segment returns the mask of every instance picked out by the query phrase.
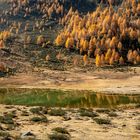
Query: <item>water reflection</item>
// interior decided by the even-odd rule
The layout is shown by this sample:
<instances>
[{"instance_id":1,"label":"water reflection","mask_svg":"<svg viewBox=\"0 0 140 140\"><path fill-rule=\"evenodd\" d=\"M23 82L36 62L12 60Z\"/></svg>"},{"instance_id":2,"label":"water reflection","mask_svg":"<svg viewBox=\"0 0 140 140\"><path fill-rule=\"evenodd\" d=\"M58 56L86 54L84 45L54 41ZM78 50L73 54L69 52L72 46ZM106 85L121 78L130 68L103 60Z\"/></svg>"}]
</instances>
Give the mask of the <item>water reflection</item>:
<instances>
[{"instance_id":1,"label":"water reflection","mask_svg":"<svg viewBox=\"0 0 140 140\"><path fill-rule=\"evenodd\" d=\"M140 95L128 95L112 94L96 93L92 91L64 91L58 90L38 89L0 89L0 104L9 104L28 105L43 105L51 107L109 107L109 108L117 106L117 105L135 103L140 104Z\"/></svg>"}]
</instances>

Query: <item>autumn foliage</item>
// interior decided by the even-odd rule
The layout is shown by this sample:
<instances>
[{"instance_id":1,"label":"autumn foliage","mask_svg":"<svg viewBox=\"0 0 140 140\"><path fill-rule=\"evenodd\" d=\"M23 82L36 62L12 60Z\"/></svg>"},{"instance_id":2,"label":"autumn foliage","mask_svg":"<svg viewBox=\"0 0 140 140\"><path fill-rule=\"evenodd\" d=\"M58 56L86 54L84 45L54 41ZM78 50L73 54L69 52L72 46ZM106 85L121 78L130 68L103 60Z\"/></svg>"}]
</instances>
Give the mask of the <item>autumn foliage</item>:
<instances>
[{"instance_id":1,"label":"autumn foliage","mask_svg":"<svg viewBox=\"0 0 140 140\"><path fill-rule=\"evenodd\" d=\"M17 16L18 14L22 14L24 18L28 16L33 16L35 12L39 12L37 13L39 14L44 18L50 18L59 16L63 16L64 12L64 6L63 8L64 2L65 1L53 0L38 0L34 1L30 0L12 0L9 2L11 5L11 6L10 10L5 13L12 16Z\"/></svg>"},{"instance_id":2,"label":"autumn foliage","mask_svg":"<svg viewBox=\"0 0 140 140\"><path fill-rule=\"evenodd\" d=\"M4 31L0 32L0 48L4 48L5 44L5 42L11 35L9 31Z\"/></svg>"},{"instance_id":3,"label":"autumn foliage","mask_svg":"<svg viewBox=\"0 0 140 140\"><path fill-rule=\"evenodd\" d=\"M85 56L91 57L95 58L95 63L97 67L107 64L112 65L118 64L123 65L127 63L136 64L140 64L140 17L139 19L140 13L140 3L135 0L124 0L121 5L117 7L113 6L111 0L109 6L105 7L101 6L97 7L96 11L81 16L78 11L75 11L71 8L68 13L68 14L64 16L61 20L59 20L60 24L64 25L64 29L62 31L58 36L55 41L57 46L64 46L68 49L72 48L79 51L79 53Z\"/></svg>"}]
</instances>

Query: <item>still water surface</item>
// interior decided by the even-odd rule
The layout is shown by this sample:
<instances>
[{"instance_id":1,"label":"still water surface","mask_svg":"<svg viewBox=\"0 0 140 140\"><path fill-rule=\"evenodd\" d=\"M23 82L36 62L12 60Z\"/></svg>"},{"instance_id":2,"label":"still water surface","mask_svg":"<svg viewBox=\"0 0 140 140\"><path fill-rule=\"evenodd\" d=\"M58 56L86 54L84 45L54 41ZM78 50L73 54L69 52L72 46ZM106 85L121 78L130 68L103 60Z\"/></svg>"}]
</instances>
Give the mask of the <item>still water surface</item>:
<instances>
[{"instance_id":1,"label":"still water surface","mask_svg":"<svg viewBox=\"0 0 140 140\"><path fill-rule=\"evenodd\" d=\"M119 105L134 104L140 104L140 95L136 95L124 94L123 95L119 94L112 94L102 93L98 93L91 91L65 91L59 90L39 89L0 89L0 104L20 105L38 105L52 107L97 107L101 107L110 108L115 107Z\"/></svg>"}]
</instances>

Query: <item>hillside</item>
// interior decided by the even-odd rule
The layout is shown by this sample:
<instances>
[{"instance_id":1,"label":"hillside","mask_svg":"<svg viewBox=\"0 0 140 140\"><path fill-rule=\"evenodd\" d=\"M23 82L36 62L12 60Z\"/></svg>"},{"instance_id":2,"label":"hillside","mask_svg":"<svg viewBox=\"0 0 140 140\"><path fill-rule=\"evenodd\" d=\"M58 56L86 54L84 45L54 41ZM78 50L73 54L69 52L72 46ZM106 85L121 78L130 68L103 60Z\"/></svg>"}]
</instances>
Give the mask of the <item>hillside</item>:
<instances>
[{"instance_id":1,"label":"hillside","mask_svg":"<svg viewBox=\"0 0 140 140\"><path fill-rule=\"evenodd\" d=\"M132 93L138 93L140 88L139 81L139 72L140 70L139 65L140 55L139 46L140 48L139 39L139 4L130 2L114 3L109 7L109 3L104 2L100 5L94 1L80 1L77 3L74 1L41 1L37 0L31 1L24 1L20 4L19 1L11 1L1 0L0 5L1 14L0 21L0 29L1 33L0 38L0 77L1 75L0 82L1 87L26 87L30 88L35 87L42 88L81 89L123 93L127 92ZM121 9L124 9L124 17L119 16L119 10L121 13ZM119 24L117 20L123 23L123 25ZM61 40L63 35L66 40ZM129 18L126 17L130 14ZM81 25L80 29L77 28Z\"/></svg>"}]
</instances>

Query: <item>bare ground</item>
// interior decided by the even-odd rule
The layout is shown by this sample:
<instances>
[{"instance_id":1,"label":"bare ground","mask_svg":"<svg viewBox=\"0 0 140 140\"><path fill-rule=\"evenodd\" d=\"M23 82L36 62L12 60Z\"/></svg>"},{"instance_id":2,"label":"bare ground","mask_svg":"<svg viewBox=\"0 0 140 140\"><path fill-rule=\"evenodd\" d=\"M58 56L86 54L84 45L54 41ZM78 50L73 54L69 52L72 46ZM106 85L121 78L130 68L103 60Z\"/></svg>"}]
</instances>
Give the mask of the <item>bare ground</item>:
<instances>
[{"instance_id":1,"label":"bare ground","mask_svg":"<svg viewBox=\"0 0 140 140\"><path fill-rule=\"evenodd\" d=\"M54 70L44 69L35 69L36 72L30 73L18 73L13 76L12 76L5 78L0 78L0 87L6 87L27 88L47 88L62 89L66 90L67 89L88 90L91 90L100 92L121 93L129 94L134 93L140 93L140 67L135 67L137 68L130 68L126 70L126 68L123 68L117 71L113 69L109 70L99 69L100 70L90 71L84 71L81 69L73 69L65 71Z\"/></svg>"},{"instance_id":2,"label":"bare ground","mask_svg":"<svg viewBox=\"0 0 140 140\"><path fill-rule=\"evenodd\" d=\"M32 122L31 119L32 118L40 115L37 115L33 114L29 111L31 107L19 106L10 106L0 105L0 114L6 114L6 112L11 113L9 112L16 111L16 116L17 116L14 120L14 122L19 125L18 126L12 130L7 131L13 136L18 136L25 132L31 132L35 134L36 138L43 140L47 140L48 139L48 135L52 133L52 129L57 127L61 127L66 129L69 133L72 140L89 140L87 139L93 140L95 139L102 140L105 138L108 140L114 140L118 139L125 140L139 140L140 138L140 131L137 126L139 125L140 117L140 110L135 108L129 108L123 109L121 108L117 110L117 108L114 113L118 115L114 117L107 116L109 115L105 113L98 113L100 118L106 118L110 120L111 120L111 124L97 124L92 117L84 117L80 116L77 109L64 109L67 113L65 116L70 117L70 120L66 120L65 121L64 116L59 116L44 115L48 118L49 122L48 123ZM25 116L21 115L23 111L27 111L29 116ZM6 125L3 124L2 127L6 129ZM95 112L98 109L94 109Z\"/></svg>"}]
</instances>

